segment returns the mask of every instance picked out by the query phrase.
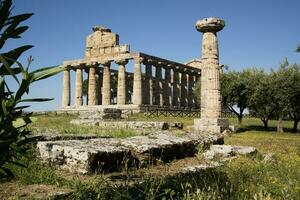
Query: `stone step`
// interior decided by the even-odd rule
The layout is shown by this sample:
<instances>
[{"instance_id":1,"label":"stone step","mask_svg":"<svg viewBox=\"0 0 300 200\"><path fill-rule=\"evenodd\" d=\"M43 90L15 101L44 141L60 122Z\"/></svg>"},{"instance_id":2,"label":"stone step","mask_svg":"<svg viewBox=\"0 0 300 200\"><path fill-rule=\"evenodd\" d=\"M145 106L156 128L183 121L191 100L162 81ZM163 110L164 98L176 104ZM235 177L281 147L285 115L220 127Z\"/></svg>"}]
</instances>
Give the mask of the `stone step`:
<instances>
[{"instance_id":1,"label":"stone step","mask_svg":"<svg viewBox=\"0 0 300 200\"><path fill-rule=\"evenodd\" d=\"M116 121L105 121L97 119L74 119L70 121L71 124L82 125L98 126L104 128L116 128L131 129L135 129L142 130L140 129L146 130L144 129L158 130L179 129L183 129L183 123L177 122L168 122L148 121L120 121L122 120Z\"/></svg>"},{"instance_id":2,"label":"stone step","mask_svg":"<svg viewBox=\"0 0 300 200\"><path fill-rule=\"evenodd\" d=\"M138 136L120 139L121 138L103 138L80 140L43 141L38 142L37 146L41 159L57 166L60 168L75 172L81 173L110 172L118 171L125 167L134 167L138 168L159 162L167 162L176 159L192 156L197 152L199 144L210 144L222 141L222 136L218 135L200 135L190 134L184 137L180 137L165 133L162 132L154 135L142 136Z\"/></svg>"}]
</instances>

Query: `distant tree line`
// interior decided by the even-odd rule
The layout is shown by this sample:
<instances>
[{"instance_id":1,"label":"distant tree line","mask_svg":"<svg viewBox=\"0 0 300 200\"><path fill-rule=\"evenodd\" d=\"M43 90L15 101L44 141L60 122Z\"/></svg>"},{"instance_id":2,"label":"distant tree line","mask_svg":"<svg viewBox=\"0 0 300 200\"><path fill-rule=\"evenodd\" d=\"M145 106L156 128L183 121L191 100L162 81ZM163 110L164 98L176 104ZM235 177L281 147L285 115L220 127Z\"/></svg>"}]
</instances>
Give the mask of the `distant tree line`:
<instances>
[{"instance_id":1,"label":"distant tree line","mask_svg":"<svg viewBox=\"0 0 300 200\"><path fill-rule=\"evenodd\" d=\"M268 73L263 71L262 69L254 68L246 69L240 72L234 71L226 71L221 76L221 87L222 105L224 110L233 114L237 117L239 126L241 125L245 111L248 111L250 115L260 118L265 128L268 129L268 121L272 118L278 119L277 128L277 132L283 132L282 119L288 119L293 120L293 132L297 132L297 127L300 120L300 64L289 64L286 59L280 66L278 70L272 70Z\"/></svg>"}]
</instances>

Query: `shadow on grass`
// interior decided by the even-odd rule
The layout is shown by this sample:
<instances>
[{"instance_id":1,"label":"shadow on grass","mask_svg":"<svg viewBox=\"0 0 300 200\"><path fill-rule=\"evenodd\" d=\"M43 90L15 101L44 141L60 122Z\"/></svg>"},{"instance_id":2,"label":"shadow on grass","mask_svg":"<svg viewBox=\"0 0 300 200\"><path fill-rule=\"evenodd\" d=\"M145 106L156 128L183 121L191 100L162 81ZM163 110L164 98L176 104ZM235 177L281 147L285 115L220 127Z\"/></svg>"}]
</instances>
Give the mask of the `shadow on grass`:
<instances>
[{"instance_id":1,"label":"shadow on grass","mask_svg":"<svg viewBox=\"0 0 300 200\"><path fill-rule=\"evenodd\" d=\"M81 186L81 192L72 194L74 199L79 199L87 196L86 192L96 195L95 198L100 192L102 199L193 199L201 197L205 199L209 197L212 199L231 199L237 195L235 192L237 190L225 173L217 169L207 169L209 170L204 170L198 173L181 174L176 176L156 178L149 176L141 178L134 184L124 184L117 186L111 185L107 185L100 190L97 186L97 192L93 191L92 192L90 187L86 190ZM122 182L125 183L124 179Z\"/></svg>"},{"instance_id":2,"label":"shadow on grass","mask_svg":"<svg viewBox=\"0 0 300 200\"><path fill-rule=\"evenodd\" d=\"M276 132L277 130L277 128L272 126L272 127L265 128L265 127L257 125L250 125L246 126L243 126L237 129L235 133L242 133L248 131L253 131L270 132ZM284 132L289 133L297 134L298 133L299 135L299 130L295 133L292 128L284 128Z\"/></svg>"}]
</instances>

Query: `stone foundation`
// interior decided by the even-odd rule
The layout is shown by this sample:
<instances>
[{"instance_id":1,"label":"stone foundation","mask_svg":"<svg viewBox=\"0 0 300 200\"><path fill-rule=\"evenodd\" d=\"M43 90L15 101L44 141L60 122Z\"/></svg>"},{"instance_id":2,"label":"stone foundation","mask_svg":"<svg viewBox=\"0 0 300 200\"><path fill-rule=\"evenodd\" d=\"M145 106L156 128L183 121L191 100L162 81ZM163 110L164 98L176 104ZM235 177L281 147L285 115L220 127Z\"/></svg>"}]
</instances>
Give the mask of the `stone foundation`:
<instances>
[{"instance_id":1,"label":"stone foundation","mask_svg":"<svg viewBox=\"0 0 300 200\"><path fill-rule=\"evenodd\" d=\"M194 129L198 131L204 132L221 133L222 133L229 128L229 123L228 119L223 118L215 119L210 119L196 118L198 119L194 119Z\"/></svg>"},{"instance_id":2,"label":"stone foundation","mask_svg":"<svg viewBox=\"0 0 300 200\"><path fill-rule=\"evenodd\" d=\"M138 136L121 139L119 138L103 138L80 140L41 141L37 143L37 148L40 155L41 159L58 167L73 172L82 173L109 172L118 171L127 167L134 167L138 168L159 162L167 162L176 159L192 156L197 152L199 144L209 144L218 143L222 137L221 135L204 134L202 135L190 133L184 137L180 137L161 132L154 135L142 136Z\"/></svg>"}]
</instances>

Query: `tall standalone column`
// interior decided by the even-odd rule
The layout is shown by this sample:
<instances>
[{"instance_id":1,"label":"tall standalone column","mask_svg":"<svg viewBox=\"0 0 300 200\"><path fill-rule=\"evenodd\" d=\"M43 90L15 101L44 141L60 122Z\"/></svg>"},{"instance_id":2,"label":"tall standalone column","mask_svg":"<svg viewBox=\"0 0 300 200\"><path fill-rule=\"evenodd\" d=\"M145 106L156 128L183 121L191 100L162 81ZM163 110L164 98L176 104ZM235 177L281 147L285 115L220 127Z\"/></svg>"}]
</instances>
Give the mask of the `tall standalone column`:
<instances>
[{"instance_id":1,"label":"tall standalone column","mask_svg":"<svg viewBox=\"0 0 300 200\"><path fill-rule=\"evenodd\" d=\"M77 68L76 71L75 89L75 107L78 107L83 105L82 92L82 87L83 81L82 70L81 68Z\"/></svg>"},{"instance_id":2,"label":"tall standalone column","mask_svg":"<svg viewBox=\"0 0 300 200\"><path fill-rule=\"evenodd\" d=\"M142 103L142 78L141 65L143 60L144 59L140 57L135 59L134 60L134 73L133 90L133 104L137 105L141 105Z\"/></svg>"},{"instance_id":3,"label":"tall standalone column","mask_svg":"<svg viewBox=\"0 0 300 200\"><path fill-rule=\"evenodd\" d=\"M173 106L180 106L180 89L179 78L179 74L178 70L174 68L173 71Z\"/></svg>"},{"instance_id":4,"label":"tall standalone column","mask_svg":"<svg viewBox=\"0 0 300 200\"><path fill-rule=\"evenodd\" d=\"M90 66L89 70L89 74L88 89L88 105L91 106L96 105L96 65L92 65L94 66Z\"/></svg>"},{"instance_id":5,"label":"tall standalone column","mask_svg":"<svg viewBox=\"0 0 300 200\"><path fill-rule=\"evenodd\" d=\"M171 71L170 66L169 66L165 68L165 77L163 93L164 99L164 105L169 106L173 105L172 104L172 100L171 85Z\"/></svg>"},{"instance_id":6,"label":"tall standalone column","mask_svg":"<svg viewBox=\"0 0 300 200\"><path fill-rule=\"evenodd\" d=\"M152 70L152 60L147 60L145 63L146 68L145 73L146 73L145 82L145 104L148 105L153 105L153 87Z\"/></svg>"},{"instance_id":7,"label":"tall standalone column","mask_svg":"<svg viewBox=\"0 0 300 200\"><path fill-rule=\"evenodd\" d=\"M219 54L217 35L217 32L223 29L226 23L222 20L217 18L205 18L205 19L197 21L196 26L197 30L203 33L202 44L202 55L201 62L202 60L201 79L201 119L195 119L195 127L201 131L222 132L228 127L228 120L224 119L221 119L221 110L220 87L220 77Z\"/></svg>"},{"instance_id":8,"label":"tall standalone column","mask_svg":"<svg viewBox=\"0 0 300 200\"><path fill-rule=\"evenodd\" d=\"M71 93L70 88L70 69L65 69L63 75L63 85L62 102L62 108L67 108L65 107L70 106L70 91Z\"/></svg>"},{"instance_id":9,"label":"tall standalone column","mask_svg":"<svg viewBox=\"0 0 300 200\"><path fill-rule=\"evenodd\" d=\"M195 84L194 79L194 75L191 73L189 73L188 76L188 104L190 108L194 108L195 107L194 94L194 86Z\"/></svg>"},{"instance_id":10,"label":"tall standalone column","mask_svg":"<svg viewBox=\"0 0 300 200\"><path fill-rule=\"evenodd\" d=\"M126 103L126 70L125 66L128 62L128 60L124 59L120 60L118 60L115 62L119 65L118 74L118 80L117 97L117 104L120 105L125 105Z\"/></svg>"},{"instance_id":11,"label":"tall standalone column","mask_svg":"<svg viewBox=\"0 0 300 200\"><path fill-rule=\"evenodd\" d=\"M110 66L110 62L104 62L106 63L102 63L103 67L103 76L102 93L102 105L110 105L111 101L111 83Z\"/></svg>"}]
</instances>

